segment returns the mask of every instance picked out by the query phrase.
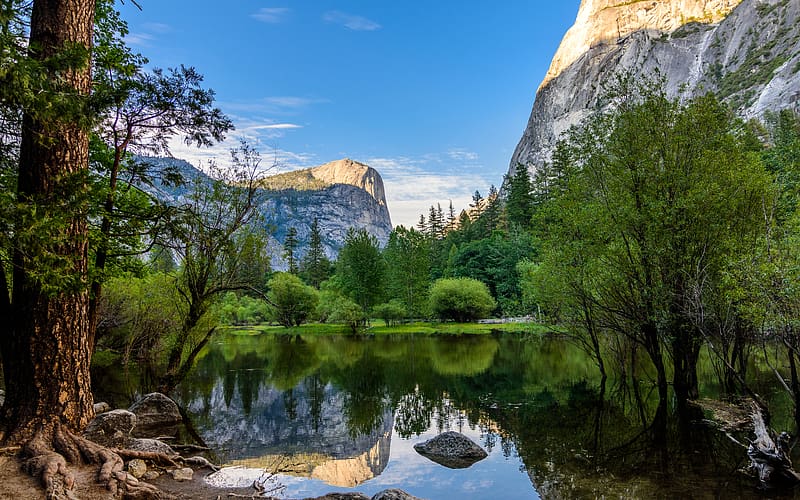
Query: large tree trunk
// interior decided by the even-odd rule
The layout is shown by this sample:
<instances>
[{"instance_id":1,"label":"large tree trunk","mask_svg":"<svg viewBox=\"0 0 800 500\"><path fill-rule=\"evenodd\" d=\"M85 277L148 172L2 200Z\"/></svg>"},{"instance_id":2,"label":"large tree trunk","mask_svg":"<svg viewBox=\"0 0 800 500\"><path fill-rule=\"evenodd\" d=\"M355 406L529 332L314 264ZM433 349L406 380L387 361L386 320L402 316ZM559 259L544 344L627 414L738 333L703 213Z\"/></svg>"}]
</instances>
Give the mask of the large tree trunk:
<instances>
[{"instance_id":1,"label":"large tree trunk","mask_svg":"<svg viewBox=\"0 0 800 500\"><path fill-rule=\"evenodd\" d=\"M80 123L80 96L88 95L91 85L89 51L91 47L95 6L94 0L36 0L33 4L30 33L30 54L33 59L44 60L68 49L82 48L86 50L85 64L50 70L48 89L63 88L74 91L77 97L68 110L55 116L52 111L35 110L24 115L20 156L18 189L19 201L36 208L31 219L23 219L15 233L11 314L0 337L6 389L5 406L0 414L7 442L29 441L36 433L50 433L61 426L74 430L82 429L93 416L89 369L90 359L87 280L88 246L86 179L88 168L88 135L85 124ZM42 224L33 235L21 236L31 231L31 221Z\"/></svg>"}]
</instances>

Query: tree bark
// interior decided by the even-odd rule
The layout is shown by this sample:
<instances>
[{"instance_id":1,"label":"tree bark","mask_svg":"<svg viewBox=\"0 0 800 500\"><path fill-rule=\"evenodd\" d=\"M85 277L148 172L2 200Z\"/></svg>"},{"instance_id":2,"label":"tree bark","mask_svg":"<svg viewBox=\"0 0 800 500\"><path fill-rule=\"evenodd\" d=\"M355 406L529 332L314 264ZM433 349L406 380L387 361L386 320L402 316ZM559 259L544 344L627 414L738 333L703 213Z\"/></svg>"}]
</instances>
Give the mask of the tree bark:
<instances>
[{"instance_id":1,"label":"tree bark","mask_svg":"<svg viewBox=\"0 0 800 500\"><path fill-rule=\"evenodd\" d=\"M89 94L91 86L89 51L92 45L95 0L37 0L33 3L30 32L30 58L43 61L68 49L86 49L86 59L83 64L51 71L45 91L60 88L75 96L75 111L52 116L53 112L26 112L23 118L18 187L19 201L34 209L35 222L43 222L43 229L22 241L20 235L30 231L25 222L16 228L13 258L13 279L10 309L11 313L0 339L6 390L5 406L0 414L7 442L22 442L62 425L71 430L81 430L93 416L89 369L90 361L88 303L88 242L86 182L88 167L88 131L81 125L80 100ZM55 265L57 283L47 282L42 273L52 272Z\"/></svg>"}]
</instances>

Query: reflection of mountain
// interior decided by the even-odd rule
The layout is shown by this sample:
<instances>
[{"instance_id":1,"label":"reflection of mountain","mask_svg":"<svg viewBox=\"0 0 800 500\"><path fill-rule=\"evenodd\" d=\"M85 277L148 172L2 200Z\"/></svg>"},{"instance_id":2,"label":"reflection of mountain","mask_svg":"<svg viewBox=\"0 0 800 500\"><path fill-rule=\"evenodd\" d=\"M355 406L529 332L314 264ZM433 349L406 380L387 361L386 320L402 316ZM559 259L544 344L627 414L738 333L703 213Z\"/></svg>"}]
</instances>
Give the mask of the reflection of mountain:
<instances>
[{"instance_id":1,"label":"reflection of mountain","mask_svg":"<svg viewBox=\"0 0 800 500\"><path fill-rule=\"evenodd\" d=\"M262 385L249 403L249 411L245 411L241 396L237 393L226 402L223 378L218 379L208 400L196 399L188 402L189 412L204 415L195 422L198 431L207 445L220 452L224 461L231 464L257 468L277 468L276 472L283 472L320 479L332 485L352 487L380 474L388 463L393 416L390 406L383 409L379 426L370 432L353 437L347 419L346 402L347 394L329 384L322 387L314 384L314 376L288 391L282 391ZM279 455L292 455L281 461Z\"/></svg>"}]
</instances>

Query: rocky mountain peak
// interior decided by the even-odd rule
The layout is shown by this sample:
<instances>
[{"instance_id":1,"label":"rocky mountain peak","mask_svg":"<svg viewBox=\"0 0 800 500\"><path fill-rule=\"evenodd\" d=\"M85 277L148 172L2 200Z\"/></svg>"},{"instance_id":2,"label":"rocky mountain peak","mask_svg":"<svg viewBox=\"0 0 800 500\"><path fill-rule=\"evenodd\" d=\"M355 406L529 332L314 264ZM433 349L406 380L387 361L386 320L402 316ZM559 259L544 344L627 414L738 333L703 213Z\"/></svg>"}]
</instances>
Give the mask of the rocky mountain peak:
<instances>
[{"instance_id":1,"label":"rocky mountain peak","mask_svg":"<svg viewBox=\"0 0 800 500\"><path fill-rule=\"evenodd\" d=\"M316 179L329 185L342 184L351 185L362 189L368 193L382 206L386 206L385 192L381 176L376 170L367 165L347 158L327 163L323 165L310 169L310 173Z\"/></svg>"},{"instance_id":2,"label":"rocky mountain peak","mask_svg":"<svg viewBox=\"0 0 800 500\"><path fill-rule=\"evenodd\" d=\"M592 47L604 42L614 42L632 33L643 30L654 30L664 33L671 33L689 22L710 23L717 23L726 17L743 0L582 0L576 21L563 39L540 88L545 86L575 62Z\"/></svg>"},{"instance_id":3,"label":"rocky mountain peak","mask_svg":"<svg viewBox=\"0 0 800 500\"><path fill-rule=\"evenodd\" d=\"M549 161L557 140L571 127L579 124L600 109L604 91L620 75L628 75L636 79L650 79L656 72L665 79L667 94L671 97L688 98L712 91L744 119L761 118L768 112L787 108L800 111L800 0L582 0L576 23L565 36L543 83L539 86L527 126L510 161L509 176L521 164L532 170Z\"/></svg>"}]
</instances>

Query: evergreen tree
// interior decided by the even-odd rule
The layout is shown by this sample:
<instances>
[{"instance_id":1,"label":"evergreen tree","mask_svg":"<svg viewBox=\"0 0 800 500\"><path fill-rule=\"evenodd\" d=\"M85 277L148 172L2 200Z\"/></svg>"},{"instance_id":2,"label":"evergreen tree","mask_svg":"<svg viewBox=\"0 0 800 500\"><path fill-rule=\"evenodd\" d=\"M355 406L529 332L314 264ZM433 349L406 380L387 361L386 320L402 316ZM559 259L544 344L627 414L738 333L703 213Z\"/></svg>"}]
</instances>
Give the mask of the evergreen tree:
<instances>
[{"instance_id":1,"label":"evergreen tree","mask_svg":"<svg viewBox=\"0 0 800 500\"><path fill-rule=\"evenodd\" d=\"M284 251L283 256L287 263L289 273L297 275L298 271L295 256L298 243L297 236L297 231L295 227L290 227L287 231L283 246L284 246Z\"/></svg>"},{"instance_id":2,"label":"evergreen tree","mask_svg":"<svg viewBox=\"0 0 800 500\"><path fill-rule=\"evenodd\" d=\"M312 223L308 250L302 260L301 268L303 277L307 283L317 289L319 289L322 282L329 278L331 264L325 253L320 230L318 219L315 217Z\"/></svg>"},{"instance_id":3,"label":"evergreen tree","mask_svg":"<svg viewBox=\"0 0 800 500\"><path fill-rule=\"evenodd\" d=\"M507 194L505 202L506 216L509 226L516 226L527 230L531 225L534 207L534 196L532 190L532 185L528 169L523 165L519 164L511 177L506 177L506 186Z\"/></svg>"}]
</instances>

